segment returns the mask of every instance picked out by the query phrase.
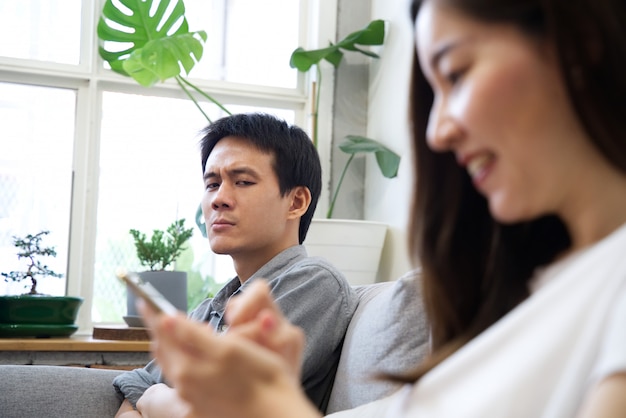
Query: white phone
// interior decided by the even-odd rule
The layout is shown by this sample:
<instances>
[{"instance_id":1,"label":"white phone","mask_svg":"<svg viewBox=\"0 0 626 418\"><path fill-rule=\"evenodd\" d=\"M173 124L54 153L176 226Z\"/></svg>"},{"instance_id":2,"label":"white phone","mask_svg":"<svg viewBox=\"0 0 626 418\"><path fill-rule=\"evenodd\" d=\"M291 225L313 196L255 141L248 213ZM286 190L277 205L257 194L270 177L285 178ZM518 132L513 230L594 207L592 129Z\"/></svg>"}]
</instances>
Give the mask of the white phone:
<instances>
[{"instance_id":1,"label":"white phone","mask_svg":"<svg viewBox=\"0 0 626 418\"><path fill-rule=\"evenodd\" d=\"M143 282L137 274L123 270L119 270L117 273L117 277L128 285L128 286L136 295L146 301L146 302L152 309L158 313L164 313L170 315L174 315L178 310L175 306L170 303L160 292L149 283Z\"/></svg>"}]
</instances>

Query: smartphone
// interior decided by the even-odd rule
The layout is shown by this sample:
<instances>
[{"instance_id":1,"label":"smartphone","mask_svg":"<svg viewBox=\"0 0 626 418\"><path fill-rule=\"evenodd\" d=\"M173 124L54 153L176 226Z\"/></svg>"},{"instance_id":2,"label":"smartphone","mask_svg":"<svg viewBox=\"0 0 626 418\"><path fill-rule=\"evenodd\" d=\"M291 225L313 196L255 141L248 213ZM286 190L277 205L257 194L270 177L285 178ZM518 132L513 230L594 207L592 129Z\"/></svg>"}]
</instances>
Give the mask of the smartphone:
<instances>
[{"instance_id":1,"label":"smartphone","mask_svg":"<svg viewBox=\"0 0 626 418\"><path fill-rule=\"evenodd\" d=\"M128 287L134 292L136 296L142 298L156 313L164 313L169 315L173 315L178 311L176 307L169 302L160 292L149 283L143 282L137 274L123 270L119 270L117 273L117 277L128 285Z\"/></svg>"}]
</instances>

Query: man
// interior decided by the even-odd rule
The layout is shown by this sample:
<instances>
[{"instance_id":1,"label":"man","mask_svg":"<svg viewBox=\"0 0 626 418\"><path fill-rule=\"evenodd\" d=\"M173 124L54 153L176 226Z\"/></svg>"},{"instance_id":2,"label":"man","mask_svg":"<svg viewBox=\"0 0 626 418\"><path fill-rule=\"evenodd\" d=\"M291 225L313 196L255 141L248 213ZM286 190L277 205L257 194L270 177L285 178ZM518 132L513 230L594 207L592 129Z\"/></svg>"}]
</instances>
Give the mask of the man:
<instances>
[{"instance_id":1,"label":"man","mask_svg":"<svg viewBox=\"0 0 626 418\"><path fill-rule=\"evenodd\" d=\"M302 384L309 398L321 411L325 409L340 353L343 337L356 306L356 296L341 273L324 259L308 257L302 245L314 213L321 190L321 167L317 151L304 131L267 114L253 113L225 117L208 126L203 132L201 151L205 190L202 202L202 208L210 244L214 253L231 255L237 276L224 286L213 299L206 300L190 314L192 318L205 321L219 333L227 327L224 315L227 300L245 290L250 283L260 278L266 279L280 309L291 322L305 330L306 344L302 367ZM157 364L153 361L144 368L125 373L115 379L113 384L125 398L117 417L160 416L184 416L187 406L165 382Z\"/></svg>"}]
</instances>

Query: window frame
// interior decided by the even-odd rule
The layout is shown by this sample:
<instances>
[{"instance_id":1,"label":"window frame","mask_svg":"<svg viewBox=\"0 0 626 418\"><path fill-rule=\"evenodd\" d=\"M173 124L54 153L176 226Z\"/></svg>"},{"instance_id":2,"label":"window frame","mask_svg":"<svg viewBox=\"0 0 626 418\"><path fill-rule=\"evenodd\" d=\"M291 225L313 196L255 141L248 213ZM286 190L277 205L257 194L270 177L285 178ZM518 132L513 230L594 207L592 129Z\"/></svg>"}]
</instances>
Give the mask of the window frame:
<instances>
[{"instance_id":1,"label":"window frame","mask_svg":"<svg viewBox=\"0 0 626 418\"><path fill-rule=\"evenodd\" d=\"M98 53L98 42L95 29L105 0L82 0L80 62L76 65L54 63L4 57L0 57L0 82L72 89L76 91L76 116L73 155L69 242L66 278L66 294L84 297L77 321L80 333L90 333L93 326L91 316L93 292L99 176L100 121L102 112L103 91L111 91L149 96L187 99L174 81L170 80L147 89L140 86L134 81L104 68ZM227 103L278 107L295 110L295 123L310 131L310 81L313 71L306 74L299 73L296 89L259 86L220 81L189 79L193 83L219 100ZM301 3L299 44L308 49L327 45L329 39L335 39L337 0L295 0ZM332 92L334 84L334 72L331 66L322 66L324 84L322 94L324 101L318 116L319 138L331 138L332 128ZM323 168L323 185L329 183L331 141L320 141L318 148ZM323 188L317 213L325 213L329 194L327 186Z\"/></svg>"}]
</instances>

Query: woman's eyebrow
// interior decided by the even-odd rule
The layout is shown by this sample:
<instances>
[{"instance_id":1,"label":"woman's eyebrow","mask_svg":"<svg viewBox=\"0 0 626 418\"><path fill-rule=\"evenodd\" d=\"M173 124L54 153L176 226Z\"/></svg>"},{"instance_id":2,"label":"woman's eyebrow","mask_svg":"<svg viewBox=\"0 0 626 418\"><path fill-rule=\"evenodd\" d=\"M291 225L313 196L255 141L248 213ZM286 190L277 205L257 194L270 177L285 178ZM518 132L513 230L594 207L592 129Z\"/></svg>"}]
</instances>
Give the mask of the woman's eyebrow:
<instances>
[{"instance_id":1,"label":"woman's eyebrow","mask_svg":"<svg viewBox=\"0 0 626 418\"><path fill-rule=\"evenodd\" d=\"M466 39L462 40L451 40L442 44L436 48L435 52L431 55L430 62L431 68L436 69L443 58L448 54L454 50L469 43L471 39Z\"/></svg>"}]
</instances>

